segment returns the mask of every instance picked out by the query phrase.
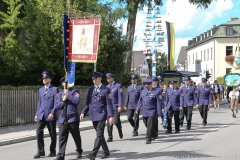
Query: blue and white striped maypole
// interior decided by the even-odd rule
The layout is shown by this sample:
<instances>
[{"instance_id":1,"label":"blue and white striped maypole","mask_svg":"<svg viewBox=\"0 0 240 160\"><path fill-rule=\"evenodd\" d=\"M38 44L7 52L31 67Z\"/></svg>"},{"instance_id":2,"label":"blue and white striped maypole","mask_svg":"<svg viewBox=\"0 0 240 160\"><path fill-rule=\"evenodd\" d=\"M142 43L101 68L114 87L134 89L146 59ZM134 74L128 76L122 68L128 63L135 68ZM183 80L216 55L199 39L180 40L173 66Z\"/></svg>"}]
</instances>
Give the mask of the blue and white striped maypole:
<instances>
[{"instance_id":1,"label":"blue and white striped maypole","mask_svg":"<svg viewBox=\"0 0 240 160\"><path fill-rule=\"evenodd\" d=\"M163 35L164 33L162 30L162 28L161 23L162 23L160 14L160 10L159 6L156 6L153 0L152 3L151 8L148 8L147 19L146 25L146 29L144 34L146 38L145 37L144 42L146 42L146 50L144 54L148 55L148 57L151 56L152 62L151 68L152 74L152 76L157 76L156 74L157 70L156 72L157 55L158 52L162 46L162 42L164 41Z\"/></svg>"},{"instance_id":2,"label":"blue and white striped maypole","mask_svg":"<svg viewBox=\"0 0 240 160\"><path fill-rule=\"evenodd\" d=\"M154 35L152 39L152 45L153 43L152 47L152 51L151 49L152 55L152 76L156 77L156 51L155 47L156 43L155 44L156 40L156 35L155 37L156 33L156 23L155 8L156 10L155 6L156 8L154 1L152 1L152 7L153 5L152 9L153 7L152 16L152 20L153 24L152 31L152 35Z\"/></svg>"}]
</instances>

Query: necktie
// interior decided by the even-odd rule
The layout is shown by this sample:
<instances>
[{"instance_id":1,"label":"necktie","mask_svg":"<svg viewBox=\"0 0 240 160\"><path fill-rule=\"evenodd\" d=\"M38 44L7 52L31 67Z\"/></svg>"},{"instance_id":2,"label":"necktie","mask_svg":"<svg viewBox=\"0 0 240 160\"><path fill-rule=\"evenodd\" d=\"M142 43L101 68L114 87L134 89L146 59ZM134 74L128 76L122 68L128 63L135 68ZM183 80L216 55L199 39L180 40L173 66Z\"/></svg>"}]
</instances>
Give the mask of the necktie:
<instances>
[{"instance_id":1,"label":"necktie","mask_svg":"<svg viewBox=\"0 0 240 160\"><path fill-rule=\"evenodd\" d=\"M95 90L97 92L99 92L99 87L96 87Z\"/></svg>"},{"instance_id":2,"label":"necktie","mask_svg":"<svg viewBox=\"0 0 240 160\"><path fill-rule=\"evenodd\" d=\"M47 93L48 92L48 88L45 88L45 92Z\"/></svg>"}]
</instances>

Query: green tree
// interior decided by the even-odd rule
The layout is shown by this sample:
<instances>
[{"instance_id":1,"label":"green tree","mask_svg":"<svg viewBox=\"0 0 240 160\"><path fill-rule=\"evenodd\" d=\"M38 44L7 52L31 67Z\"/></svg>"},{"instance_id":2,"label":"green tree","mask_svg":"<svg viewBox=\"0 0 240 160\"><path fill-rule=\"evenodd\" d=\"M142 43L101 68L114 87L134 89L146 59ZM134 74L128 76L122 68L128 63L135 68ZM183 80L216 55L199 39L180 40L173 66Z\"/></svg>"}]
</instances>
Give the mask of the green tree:
<instances>
[{"instance_id":1,"label":"green tree","mask_svg":"<svg viewBox=\"0 0 240 160\"><path fill-rule=\"evenodd\" d=\"M1 72L2 76L0 77L4 77L6 78L0 80L2 83L6 84L7 82L14 83L18 76L20 74L18 69L21 68L21 58L22 50L21 45L19 39L21 24L19 16L20 16L20 11L23 5L21 1L22 0L3 0L2 5L3 3L3 7L1 7L0 16L0 22L2 22L0 25L0 30L2 34L4 39L1 43L0 48L2 65L1 63Z\"/></svg>"},{"instance_id":2,"label":"green tree","mask_svg":"<svg viewBox=\"0 0 240 160\"><path fill-rule=\"evenodd\" d=\"M157 66L156 67L157 71L157 75L158 75L163 71L167 70L168 64L167 65L168 59L167 54L163 53L159 56L158 55L157 62Z\"/></svg>"},{"instance_id":3,"label":"green tree","mask_svg":"<svg viewBox=\"0 0 240 160\"><path fill-rule=\"evenodd\" d=\"M62 21L62 14L65 10L65 4L64 0L53 1L43 0L27 0L27 3L25 3L25 16L22 23L23 23L25 35L24 41L25 43L25 51L24 59L25 61L22 73L26 76L21 79L30 84L36 84L36 81L28 81L31 79L38 80L39 83L41 79L40 75L43 70L51 70L55 72L55 78L59 80L61 73L63 73L62 65L63 59Z\"/></svg>"}]
</instances>

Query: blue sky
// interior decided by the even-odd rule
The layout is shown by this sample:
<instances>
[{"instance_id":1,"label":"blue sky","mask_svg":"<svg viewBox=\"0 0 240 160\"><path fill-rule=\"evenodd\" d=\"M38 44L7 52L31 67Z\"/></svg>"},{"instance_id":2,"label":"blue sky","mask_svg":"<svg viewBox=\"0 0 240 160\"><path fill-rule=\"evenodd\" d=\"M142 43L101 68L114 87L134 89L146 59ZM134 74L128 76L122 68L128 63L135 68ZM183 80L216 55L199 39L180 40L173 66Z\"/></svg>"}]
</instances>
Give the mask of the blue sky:
<instances>
[{"instance_id":1,"label":"blue sky","mask_svg":"<svg viewBox=\"0 0 240 160\"><path fill-rule=\"evenodd\" d=\"M164 4L161 8L161 11L163 19L174 23L175 32L176 38L176 55L175 59L177 59L178 54L182 45L187 45L188 40L210 29L214 25L219 25L223 23L227 22L233 17L240 17L240 0L219 0L215 1L206 9L201 8L197 8L197 6L190 4L188 0L176 0L174 3L173 0L164 0ZM139 11L137 17L136 27L135 31L136 41L134 44L134 50L144 50L145 46L143 42L143 35L145 28L146 12L146 8L145 11ZM123 29L126 30L127 21L119 23L123 23ZM164 45L163 50L166 51L167 45L165 42ZM163 23L163 27L165 27L165 23Z\"/></svg>"}]
</instances>

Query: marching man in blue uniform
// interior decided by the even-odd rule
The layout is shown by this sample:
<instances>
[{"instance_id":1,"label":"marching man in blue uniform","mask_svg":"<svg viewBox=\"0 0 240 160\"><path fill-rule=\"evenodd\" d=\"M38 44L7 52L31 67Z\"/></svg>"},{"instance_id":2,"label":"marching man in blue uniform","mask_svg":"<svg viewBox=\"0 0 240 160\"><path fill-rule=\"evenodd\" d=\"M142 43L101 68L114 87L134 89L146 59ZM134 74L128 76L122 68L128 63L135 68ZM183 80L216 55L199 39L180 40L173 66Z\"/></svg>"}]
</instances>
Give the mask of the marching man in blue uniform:
<instances>
[{"instance_id":1,"label":"marching man in blue uniform","mask_svg":"<svg viewBox=\"0 0 240 160\"><path fill-rule=\"evenodd\" d=\"M143 110L143 121L146 127L147 127L146 138L146 144L150 144L152 139L156 138L157 137L153 137L155 132L155 126L154 124L159 115L160 117L162 113L162 104L161 93L159 89L153 88L152 84L152 80L150 77L144 81L145 88L141 91L140 100L139 98L138 104L136 110L136 114L138 114L142 108Z\"/></svg>"},{"instance_id":2,"label":"marching man in blue uniform","mask_svg":"<svg viewBox=\"0 0 240 160\"><path fill-rule=\"evenodd\" d=\"M112 103L111 98L111 92L109 88L103 85L101 81L102 79L103 74L99 72L94 72L92 76L92 81L93 79L94 86L93 86L89 88L84 108L80 116L81 121L84 118L88 112L89 114L89 119L91 120L96 131L97 136L95 140L94 147L91 153L86 156L91 160L95 160L96 157L100 147L104 148L103 149L102 159L109 157L110 154L109 149L105 140L104 133L105 125L107 118L108 120L110 125L114 125L114 115Z\"/></svg>"},{"instance_id":3,"label":"marching man in blue uniform","mask_svg":"<svg viewBox=\"0 0 240 160\"><path fill-rule=\"evenodd\" d=\"M205 126L206 126L207 122L208 108L209 104L211 106L213 102L213 94L211 86L207 85L207 79L203 78L202 79L202 85L199 85L197 91L197 106L199 109L200 114L203 120L202 125Z\"/></svg>"},{"instance_id":4,"label":"marching man in blue uniform","mask_svg":"<svg viewBox=\"0 0 240 160\"><path fill-rule=\"evenodd\" d=\"M36 159L45 156L44 143L44 129L46 125L47 127L51 138L50 151L49 157L53 157L56 156L56 120L55 118L51 119L48 119L48 116L51 112L56 104L57 100L58 88L51 85L51 82L53 78L53 76L50 72L46 71L45 70L42 74L43 83L44 85L43 87L39 89L39 96L36 114L35 115L35 121L37 121L38 122L36 134L37 138L38 150L37 154L32 158Z\"/></svg>"},{"instance_id":5,"label":"marching man in blue uniform","mask_svg":"<svg viewBox=\"0 0 240 160\"><path fill-rule=\"evenodd\" d=\"M164 103L163 102L163 97L162 93L163 89L158 85L159 81L159 79L155 76L152 77L152 82L153 88L155 88L159 90L161 95L162 105L162 107ZM154 130L155 128L153 135L153 137L157 138L158 136L158 118L156 118L155 121L154 126L155 124ZM163 117L163 114L162 115L161 117ZM165 118L161 118L163 119Z\"/></svg>"},{"instance_id":6,"label":"marching man in blue uniform","mask_svg":"<svg viewBox=\"0 0 240 160\"><path fill-rule=\"evenodd\" d=\"M166 102L167 118L168 116L167 120L168 126L167 124L167 129L166 133L169 134L173 133L172 132L172 117L174 117L175 125L175 133L179 133L180 131L180 120L179 116L180 112L179 108L180 106L180 90L177 86L177 81L171 80L169 83L169 89L168 87L165 97L166 95Z\"/></svg>"},{"instance_id":7,"label":"marching man in blue uniform","mask_svg":"<svg viewBox=\"0 0 240 160\"><path fill-rule=\"evenodd\" d=\"M109 84L106 86L110 89L111 93L111 99L113 107L114 113L114 118L116 127L117 127L120 139L124 138L123 137L122 128L120 117L120 113L123 111L122 104L123 98L123 94L122 85L118 83L115 82L115 76L112 74L107 72L106 77ZM107 122L108 137L107 142L109 142L113 141L113 134L112 136L113 129L113 125L111 125L108 123Z\"/></svg>"},{"instance_id":8,"label":"marching man in blue uniform","mask_svg":"<svg viewBox=\"0 0 240 160\"><path fill-rule=\"evenodd\" d=\"M197 103L194 102L196 101L195 86L193 86L191 82L191 78L189 77L185 77L184 80L185 84L181 89L180 105L180 109L181 113L180 114L180 125L183 125L184 118L184 114L185 115L187 123L187 125L186 129L189 130L191 129L191 125L192 117L193 106Z\"/></svg>"},{"instance_id":9,"label":"marching man in blue uniform","mask_svg":"<svg viewBox=\"0 0 240 160\"><path fill-rule=\"evenodd\" d=\"M56 160L64 160L65 158L65 152L68 139L69 132L70 132L72 136L75 143L76 147L77 154L76 159L82 158L82 151L83 153L81 139L79 128L79 120L80 122L78 110L78 105L80 101L80 93L78 89L76 89L67 86L67 81L64 76L60 81L65 89L59 94L59 100L57 104L54 108L49 116L48 115L49 119L53 119L55 114L57 110L61 110L61 113L58 120L59 126L59 151Z\"/></svg>"},{"instance_id":10,"label":"marching man in blue uniform","mask_svg":"<svg viewBox=\"0 0 240 160\"><path fill-rule=\"evenodd\" d=\"M140 98L140 94L143 88L143 86L139 84L137 84L138 77L137 74L132 74L131 77L131 84L132 85L128 86L126 95L125 100L125 108L123 109L127 110L128 118L129 123L130 123L133 128L133 136L138 136L139 120L139 114L135 114L135 112L139 98Z\"/></svg>"}]
</instances>

